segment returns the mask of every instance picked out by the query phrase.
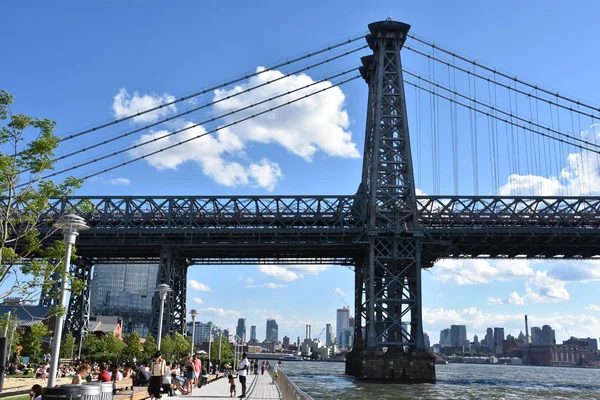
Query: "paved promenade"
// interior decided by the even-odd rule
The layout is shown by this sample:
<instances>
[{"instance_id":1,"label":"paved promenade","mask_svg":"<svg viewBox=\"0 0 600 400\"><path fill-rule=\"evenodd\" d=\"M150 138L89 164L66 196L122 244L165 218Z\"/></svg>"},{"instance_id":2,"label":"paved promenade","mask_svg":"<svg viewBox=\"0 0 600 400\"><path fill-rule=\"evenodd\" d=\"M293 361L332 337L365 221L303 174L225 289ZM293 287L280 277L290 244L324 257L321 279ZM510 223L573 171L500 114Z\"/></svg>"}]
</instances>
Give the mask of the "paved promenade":
<instances>
[{"instance_id":1,"label":"paved promenade","mask_svg":"<svg viewBox=\"0 0 600 400\"><path fill-rule=\"evenodd\" d=\"M266 373L263 375L248 375L247 380L247 389L246 398L257 400L279 400L283 398L276 384L272 383L272 379L270 375ZM168 397L163 395L162 400L170 399L175 400L206 399L219 399L230 398L230 394L228 381L225 377L200 388L194 388L192 395ZM236 392L238 397L241 393L241 386L238 379L236 379Z\"/></svg>"}]
</instances>

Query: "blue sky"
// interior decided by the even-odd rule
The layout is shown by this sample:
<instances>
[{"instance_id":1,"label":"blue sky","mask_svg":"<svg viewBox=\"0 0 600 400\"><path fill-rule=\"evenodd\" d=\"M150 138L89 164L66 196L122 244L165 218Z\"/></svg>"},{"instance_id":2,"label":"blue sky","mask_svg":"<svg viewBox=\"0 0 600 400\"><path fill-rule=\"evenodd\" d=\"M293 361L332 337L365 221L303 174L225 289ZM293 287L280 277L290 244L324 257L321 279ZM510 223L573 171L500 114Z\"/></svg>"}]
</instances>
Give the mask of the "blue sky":
<instances>
[{"instance_id":1,"label":"blue sky","mask_svg":"<svg viewBox=\"0 0 600 400\"><path fill-rule=\"evenodd\" d=\"M296 4L272 1L227 3L182 1L166 6L163 2L109 1L95 3L63 2L58 5L30 1L4 4L0 29L5 44L0 69L0 86L17 96L14 111L57 120L57 132L61 137L108 120L121 113L175 96L179 97L256 70L365 32L368 23L389 17L411 24L413 33L450 50L545 87L599 105L600 81L597 73L600 57L595 49L600 5L593 1L564 2L554 1L507 1L415 2L307 1ZM232 127L231 132L198 140L176 152L129 165L88 180L77 195L132 195L353 194L357 189L361 170L367 85L358 79L302 107L278 114L275 120ZM600 302L597 296L600 267L595 262L456 262L445 260L423 274L424 326L434 342L439 339L439 330L455 323L467 323L468 334L482 334L487 326L505 326L507 333L517 334L523 327L522 314L530 314L530 326L552 324L560 341L570 335L599 337L600 333ZM258 325L259 340L264 336L266 318L277 318L281 336L303 337L305 324L311 323L316 334L328 323L335 323L335 309L353 301L353 272L343 267L320 267L194 266L189 271L188 307L201 310L201 320L211 320L224 327L234 328L238 317L246 317L248 325ZM57 154L63 154L141 125L129 122L62 144ZM310 82L358 65L363 51L300 78L296 82ZM83 152L59 164L65 168L142 140L139 133L99 151ZM232 102L190 116L163 129L172 130L205 119L235 106ZM78 169L78 177L136 157L131 151L100 164ZM433 194L428 179L431 167L423 162L421 189ZM426 73L413 55L405 55L405 68ZM496 191L482 177L481 195ZM204 95L196 104L207 102L226 93ZM194 106L192 102L177 105L178 112ZM416 131L414 112L409 116L412 132ZM464 183L462 194L471 194L473 188ZM468 183L467 167L460 172ZM275 71L261 76L277 77ZM505 184L508 173L499 179ZM276 90L290 89L285 84Z\"/></svg>"}]
</instances>

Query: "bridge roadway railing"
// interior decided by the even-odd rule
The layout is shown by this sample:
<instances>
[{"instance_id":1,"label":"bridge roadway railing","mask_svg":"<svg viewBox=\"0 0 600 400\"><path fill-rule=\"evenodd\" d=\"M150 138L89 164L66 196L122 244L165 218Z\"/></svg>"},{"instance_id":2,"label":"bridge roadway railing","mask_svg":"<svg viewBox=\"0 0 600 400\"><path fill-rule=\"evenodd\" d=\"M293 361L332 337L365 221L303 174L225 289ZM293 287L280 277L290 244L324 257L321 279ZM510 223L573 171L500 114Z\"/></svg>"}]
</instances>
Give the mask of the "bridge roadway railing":
<instances>
[{"instance_id":1,"label":"bridge roadway railing","mask_svg":"<svg viewBox=\"0 0 600 400\"><path fill-rule=\"evenodd\" d=\"M83 216L91 227L111 229L141 228L146 229L192 228L223 229L244 227L249 228L297 228L301 229L320 228L363 228L365 212L356 196L317 196L229 197L219 196L197 197L127 197L72 197L51 200L45 217L52 221L65 213L75 212ZM424 228L457 227L542 227L595 228L600 227L600 197L493 197L417 196L418 219Z\"/></svg>"}]
</instances>

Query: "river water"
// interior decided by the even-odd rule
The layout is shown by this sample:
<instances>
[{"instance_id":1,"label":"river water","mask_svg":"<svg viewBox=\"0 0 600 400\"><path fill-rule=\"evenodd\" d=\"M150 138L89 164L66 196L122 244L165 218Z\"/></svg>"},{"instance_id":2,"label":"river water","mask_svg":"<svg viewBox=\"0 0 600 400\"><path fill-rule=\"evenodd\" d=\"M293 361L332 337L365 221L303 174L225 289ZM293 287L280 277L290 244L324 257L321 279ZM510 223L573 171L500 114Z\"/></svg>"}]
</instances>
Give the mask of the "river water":
<instances>
[{"instance_id":1,"label":"river water","mask_svg":"<svg viewBox=\"0 0 600 400\"><path fill-rule=\"evenodd\" d=\"M591 399L600 400L600 369L519 366L503 365L458 364L436 365L437 384L400 384L388 385L362 382L344 374L345 363L335 362L288 362L284 361L281 368L297 386L315 399L355 399L359 400L416 399L542 399Z\"/></svg>"}]
</instances>

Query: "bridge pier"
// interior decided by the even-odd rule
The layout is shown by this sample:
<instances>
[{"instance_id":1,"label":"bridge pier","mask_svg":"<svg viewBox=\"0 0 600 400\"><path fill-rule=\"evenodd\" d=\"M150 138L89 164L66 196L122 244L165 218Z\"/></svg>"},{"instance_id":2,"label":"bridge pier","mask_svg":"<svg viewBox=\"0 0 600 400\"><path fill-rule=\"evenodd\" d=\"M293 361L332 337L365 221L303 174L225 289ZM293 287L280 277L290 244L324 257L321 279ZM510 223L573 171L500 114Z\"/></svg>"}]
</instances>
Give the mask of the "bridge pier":
<instances>
[{"instance_id":1,"label":"bridge pier","mask_svg":"<svg viewBox=\"0 0 600 400\"><path fill-rule=\"evenodd\" d=\"M403 383L432 383L436 381L435 364L435 356L426 352L396 352L392 350L387 352L379 351L358 351L349 353L346 358L346 362L345 373L363 380L374 381L381 381Z\"/></svg>"}]
</instances>

